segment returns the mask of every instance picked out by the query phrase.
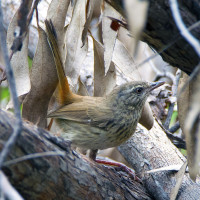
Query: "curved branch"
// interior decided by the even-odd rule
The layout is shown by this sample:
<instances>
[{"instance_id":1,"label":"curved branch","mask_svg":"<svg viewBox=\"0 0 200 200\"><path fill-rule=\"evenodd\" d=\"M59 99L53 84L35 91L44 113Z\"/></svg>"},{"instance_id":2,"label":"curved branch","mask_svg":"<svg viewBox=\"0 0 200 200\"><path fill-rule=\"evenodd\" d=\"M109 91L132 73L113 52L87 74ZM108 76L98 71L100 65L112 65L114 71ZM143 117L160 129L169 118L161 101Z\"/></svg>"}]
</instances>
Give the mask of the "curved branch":
<instances>
[{"instance_id":1,"label":"curved branch","mask_svg":"<svg viewBox=\"0 0 200 200\"><path fill-rule=\"evenodd\" d=\"M15 148L10 152L9 159L14 159L22 156L40 152L55 151L65 151L65 156L51 156L36 158L27 160L11 165L3 167L3 170L14 186L21 194L24 198L29 200L36 199L40 200L47 199L102 199L132 199L143 200L141 199L151 200L150 196L145 192L145 188L139 183L134 181L130 177L116 171L112 168L105 167L94 162L72 150L69 143L59 138L51 136L48 132L29 123L23 123L23 130L21 135L17 141ZM16 120L9 114L0 110L0 140L6 140L12 132L13 127L12 126Z\"/></svg>"}]
</instances>

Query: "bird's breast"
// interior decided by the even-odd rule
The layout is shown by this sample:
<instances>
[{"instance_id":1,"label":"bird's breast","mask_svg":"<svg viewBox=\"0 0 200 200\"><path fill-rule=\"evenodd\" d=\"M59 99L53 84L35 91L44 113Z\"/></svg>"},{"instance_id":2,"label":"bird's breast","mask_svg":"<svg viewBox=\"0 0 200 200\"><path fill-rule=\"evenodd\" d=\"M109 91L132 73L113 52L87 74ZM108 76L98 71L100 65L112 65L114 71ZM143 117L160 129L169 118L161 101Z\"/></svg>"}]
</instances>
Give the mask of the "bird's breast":
<instances>
[{"instance_id":1,"label":"bird's breast","mask_svg":"<svg viewBox=\"0 0 200 200\"><path fill-rule=\"evenodd\" d=\"M127 116L127 114L123 114L125 115L124 117L122 112L119 118L119 116L113 119L110 119L106 124L105 128L107 131L107 136L108 140L112 140L109 142L114 144L111 146L117 146L121 144L131 137L135 131L138 121L138 119L134 117L133 113L131 116Z\"/></svg>"}]
</instances>

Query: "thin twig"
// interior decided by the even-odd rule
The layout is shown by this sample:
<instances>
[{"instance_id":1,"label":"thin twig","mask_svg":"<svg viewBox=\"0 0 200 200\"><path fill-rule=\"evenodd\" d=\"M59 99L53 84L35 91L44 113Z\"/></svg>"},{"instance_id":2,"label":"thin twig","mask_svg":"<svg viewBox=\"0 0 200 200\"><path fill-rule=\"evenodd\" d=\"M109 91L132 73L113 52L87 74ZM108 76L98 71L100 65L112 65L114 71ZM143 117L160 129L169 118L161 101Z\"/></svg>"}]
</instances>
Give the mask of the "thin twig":
<instances>
[{"instance_id":1,"label":"thin twig","mask_svg":"<svg viewBox=\"0 0 200 200\"><path fill-rule=\"evenodd\" d=\"M9 152L13 146L18 136L20 135L22 126L22 122L21 117L19 104L16 90L16 86L14 76L9 59L7 47L6 42L6 36L4 30L3 21L3 17L1 5L1 0L0 2L0 32L1 48L4 61L6 68L6 72L7 78L9 85L13 103L15 112L16 119L16 123L14 127L13 133L6 143L0 155L0 168L2 167L3 163L7 156Z\"/></svg>"},{"instance_id":2,"label":"thin twig","mask_svg":"<svg viewBox=\"0 0 200 200\"><path fill-rule=\"evenodd\" d=\"M35 1L27 17L27 28L31 22L34 10L37 8L38 4L40 1L41 0L35 0Z\"/></svg>"},{"instance_id":3,"label":"thin twig","mask_svg":"<svg viewBox=\"0 0 200 200\"><path fill-rule=\"evenodd\" d=\"M186 143L182 138L175 136L163 126L161 122L155 117L155 119L166 134L167 136L176 147L179 148L186 149Z\"/></svg>"},{"instance_id":4,"label":"thin twig","mask_svg":"<svg viewBox=\"0 0 200 200\"><path fill-rule=\"evenodd\" d=\"M182 20L178 7L178 5L177 0L170 0L170 6L172 13L174 19L178 28L179 29L181 34L188 42L194 49L199 57L200 57L200 42L190 33Z\"/></svg>"},{"instance_id":5,"label":"thin twig","mask_svg":"<svg viewBox=\"0 0 200 200\"><path fill-rule=\"evenodd\" d=\"M27 155L11 160L4 162L3 166L13 165L14 164L24 161L32 159L39 158L47 156L65 156L65 152L63 151L51 151L47 152L36 153L28 155Z\"/></svg>"},{"instance_id":6,"label":"thin twig","mask_svg":"<svg viewBox=\"0 0 200 200\"><path fill-rule=\"evenodd\" d=\"M12 52L10 56L10 60L14 54L18 51L20 51L23 45L23 42L28 32L28 29L32 19L33 13L38 4L40 0L35 0L33 5L32 8L29 8L29 4L30 2L26 0L27 1L21 1L21 4L17 12L18 13L18 17L17 22L18 26L20 29L19 35L16 35L11 48Z\"/></svg>"},{"instance_id":7,"label":"thin twig","mask_svg":"<svg viewBox=\"0 0 200 200\"><path fill-rule=\"evenodd\" d=\"M172 95L173 97L177 97L178 84L181 76L181 71L179 68L176 73L176 80L174 84L173 82L172 91L173 95ZM164 124L164 126L168 131L169 127L169 126L173 112L175 103L174 101L173 103L171 103L168 110L168 114L166 120Z\"/></svg>"},{"instance_id":8,"label":"thin twig","mask_svg":"<svg viewBox=\"0 0 200 200\"><path fill-rule=\"evenodd\" d=\"M5 199L14 200L23 200L23 198L13 187L10 183L5 175L1 170L0 172L0 181L1 195L3 192L3 195L7 198Z\"/></svg>"},{"instance_id":9,"label":"thin twig","mask_svg":"<svg viewBox=\"0 0 200 200\"><path fill-rule=\"evenodd\" d=\"M180 127L180 124L178 120L172 127L171 126L169 130L171 133L175 133Z\"/></svg>"}]
</instances>

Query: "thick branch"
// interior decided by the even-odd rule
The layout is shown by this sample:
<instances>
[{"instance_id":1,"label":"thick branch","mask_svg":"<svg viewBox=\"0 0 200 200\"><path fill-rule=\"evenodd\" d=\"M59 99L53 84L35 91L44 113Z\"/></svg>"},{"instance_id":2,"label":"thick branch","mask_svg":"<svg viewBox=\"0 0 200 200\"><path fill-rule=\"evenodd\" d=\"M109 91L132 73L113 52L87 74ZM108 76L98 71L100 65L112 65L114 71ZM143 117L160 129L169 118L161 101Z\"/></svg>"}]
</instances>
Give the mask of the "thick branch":
<instances>
[{"instance_id":1,"label":"thick branch","mask_svg":"<svg viewBox=\"0 0 200 200\"><path fill-rule=\"evenodd\" d=\"M146 27L144 31L142 40L147 43L152 47L158 52L164 49L167 45L172 44L168 49L161 53L163 60L167 62L171 65L179 68L188 74L190 74L197 65L199 61L198 56L192 46L181 36L176 24L173 19L168 0L151 0L148 15L147 23ZM200 0L183 0L179 2L179 8L181 16L186 26L188 27L194 24L200 20L200 16L199 12L200 8ZM105 0L108 2L125 17L125 12L123 6L123 0ZM191 32L194 37L199 40L200 38L200 27L198 26L191 31Z\"/></svg>"},{"instance_id":2,"label":"thick branch","mask_svg":"<svg viewBox=\"0 0 200 200\"><path fill-rule=\"evenodd\" d=\"M23 123L23 131L14 149L10 152L9 159L14 159L25 155L29 155L34 153L54 151L62 151L66 152L66 156L48 156L20 162L13 165L5 166L3 170L9 178L11 182L22 195L26 199L88 199L105 199L105 197L110 197L118 199L151 199L145 191L144 187L157 199L166 199L165 197L169 195L176 182L174 171L158 172L150 175L145 172L156 168L177 164L181 166L183 162L184 158L176 147L172 145L157 123L151 131L139 128L132 138L125 144L120 146L120 150L126 159L134 168L137 174L143 181L143 186L137 182L135 182L128 176L121 172L117 172L112 168L108 168L89 160L84 156L78 154L70 149L70 144L60 138L54 137L42 129L27 123ZM183 183L178 195L178 199L197 199L200 195L200 186L192 181L186 174ZM0 140L6 140L12 132L14 121L13 117L7 113L0 111Z\"/></svg>"},{"instance_id":3,"label":"thick branch","mask_svg":"<svg viewBox=\"0 0 200 200\"><path fill-rule=\"evenodd\" d=\"M145 173L150 170L159 168L164 167L178 165L181 167L186 160L184 156L180 152L169 140L166 135L156 121L154 123L154 127L149 131L139 127L132 138L124 144L119 147L119 149L122 154L128 162L136 171L139 175L146 187L153 196L157 199L169 199L172 190L176 183L176 170L168 171L157 172L150 174ZM195 183L190 179L188 174L185 174L180 190L178 194L177 200L194 200L199 198L200 194L200 185Z\"/></svg>"},{"instance_id":4,"label":"thick branch","mask_svg":"<svg viewBox=\"0 0 200 200\"><path fill-rule=\"evenodd\" d=\"M58 138L49 135L49 133L40 128L27 123L23 123L23 130L21 135L17 141L15 148L10 152L9 159L14 159L28 154L51 151L64 151L66 152L65 156L56 156L37 158L17 163L14 165L5 166L3 170L9 178L11 182L24 198L29 200L34 199L40 200L41 199L87 199L146 199L151 199L145 192L145 190L141 184L132 180L130 177L116 171L112 168L108 168L89 160L85 157L78 154L70 149L70 144ZM5 141L9 137L12 131L15 120L10 114L0 111L0 139Z\"/></svg>"}]
</instances>

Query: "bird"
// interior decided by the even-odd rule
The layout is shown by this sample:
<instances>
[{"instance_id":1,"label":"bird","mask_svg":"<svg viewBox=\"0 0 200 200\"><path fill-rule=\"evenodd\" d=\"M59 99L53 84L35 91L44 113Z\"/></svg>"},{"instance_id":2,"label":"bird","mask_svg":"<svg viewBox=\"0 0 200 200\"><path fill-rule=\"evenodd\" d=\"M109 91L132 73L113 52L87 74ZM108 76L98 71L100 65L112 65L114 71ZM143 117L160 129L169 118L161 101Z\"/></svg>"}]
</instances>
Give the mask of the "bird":
<instances>
[{"instance_id":1,"label":"bird","mask_svg":"<svg viewBox=\"0 0 200 200\"><path fill-rule=\"evenodd\" d=\"M78 147L95 150L96 149L104 149L112 147L118 146L123 143L127 140L132 136L136 129L137 124L140 118L143 107L146 100L152 90L160 86L162 82L153 83L141 82L131 82L122 85L113 90L111 93L104 97L94 97L86 96L82 97L76 101L63 106L57 110L49 114L48 117L53 117L60 128L62 133L62 137L69 140Z\"/></svg>"},{"instance_id":2,"label":"bird","mask_svg":"<svg viewBox=\"0 0 200 200\"><path fill-rule=\"evenodd\" d=\"M47 117L53 118L60 129L61 135L64 139L70 140L75 146L85 149L91 149L94 153L90 155L92 159L96 159L96 153L98 149L104 149L119 146L130 138L134 133L145 103L152 90L164 84L164 82L155 82L135 81L123 84L117 87L109 94L103 97L81 96L73 93L70 89L67 78L66 78L57 42L55 30L51 21L45 20L47 38L53 54L56 65L59 82L58 85L58 93L57 100L59 103L59 108L49 113Z\"/></svg>"}]
</instances>

